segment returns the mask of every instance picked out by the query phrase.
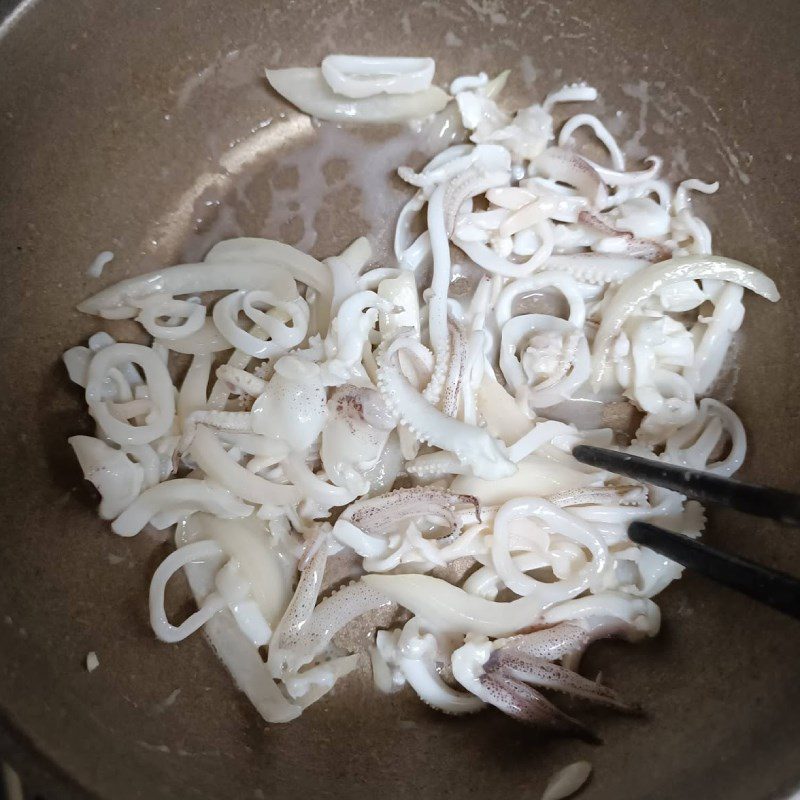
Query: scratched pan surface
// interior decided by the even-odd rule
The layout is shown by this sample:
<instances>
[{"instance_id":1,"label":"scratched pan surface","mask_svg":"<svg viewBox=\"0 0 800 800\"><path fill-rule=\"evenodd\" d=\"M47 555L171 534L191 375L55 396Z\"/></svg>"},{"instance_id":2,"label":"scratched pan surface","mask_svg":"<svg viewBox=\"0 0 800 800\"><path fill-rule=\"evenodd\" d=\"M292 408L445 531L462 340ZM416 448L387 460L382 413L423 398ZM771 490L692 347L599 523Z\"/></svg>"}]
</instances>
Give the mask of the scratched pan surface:
<instances>
[{"instance_id":1,"label":"scratched pan surface","mask_svg":"<svg viewBox=\"0 0 800 800\"><path fill-rule=\"evenodd\" d=\"M690 575L663 595L664 633L646 645L599 645L588 665L648 708L645 720L586 715L606 740L602 747L542 739L493 712L459 720L437 715L409 696L378 697L363 678L352 678L291 725L266 727L235 688L200 636L173 647L157 643L147 625L145 596L150 573L168 548L162 535L117 540L96 517L64 438L87 429L79 394L68 385L58 355L97 328L73 306L100 285L85 269L101 249L116 252L101 284L200 252L215 238L246 232L303 241L316 256L331 254L365 228L381 238L380 222L401 197L387 175L392 156L420 160L407 143L385 145L372 170L387 193L379 205L362 203L363 169L353 164L353 134L326 133L324 158L309 148L316 131L263 86L261 66L315 64L329 51L433 54L441 81L468 70L514 68L511 95L539 98L554 85L586 77L602 89L606 116L621 109L616 128L636 152L666 152L676 171L724 183L709 213L720 251L764 267L778 282L785 298L777 308L750 298L734 404L748 425L751 447L746 476L798 490L800 391L796 332L800 321L797 264L798 54L800 7L789 0L757 6L743 0L662 3L546 2L342 3L227 0L132 3L127 0L41 0L22 4L0 30L0 317L2 393L0 480L0 741L7 756L48 797L150 798L447 797L469 790L478 797L536 797L553 769L581 756L596 766L586 798L784 798L800 781L800 629L797 624ZM800 572L798 536L754 520L714 513L707 539L784 569ZM81 663L90 649L99 653L100 668L89 676Z\"/></svg>"}]
</instances>

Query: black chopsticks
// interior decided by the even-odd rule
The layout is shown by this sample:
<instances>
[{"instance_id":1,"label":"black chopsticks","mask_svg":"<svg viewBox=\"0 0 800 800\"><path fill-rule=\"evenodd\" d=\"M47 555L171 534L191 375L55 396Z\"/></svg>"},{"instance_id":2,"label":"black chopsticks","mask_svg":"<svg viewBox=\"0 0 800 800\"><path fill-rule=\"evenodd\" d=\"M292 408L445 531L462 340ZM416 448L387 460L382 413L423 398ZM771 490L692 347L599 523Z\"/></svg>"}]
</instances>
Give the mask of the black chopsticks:
<instances>
[{"instance_id":1,"label":"black chopsticks","mask_svg":"<svg viewBox=\"0 0 800 800\"><path fill-rule=\"evenodd\" d=\"M777 489L746 483L700 471L672 465L616 451L585 445L577 445L573 450L573 456L582 463L670 489L702 502L728 506L747 514L774 519L789 525L800 526L800 495Z\"/></svg>"},{"instance_id":2,"label":"black chopsticks","mask_svg":"<svg viewBox=\"0 0 800 800\"><path fill-rule=\"evenodd\" d=\"M616 451L579 444L573 450L573 456L582 463L676 491L699 501L727 506L752 515L775 519L789 525L800 526L800 496L786 491L741 482ZM645 522L633 522L628 529L629 538L721 584L737 590L778 610L800 619L800 579L724 552L683 535L674 533Z\"/></svg>"},{"instance_id":3,"label":"black chopsticks","mask_svg":"<svg viewBox=\"0 0 800 800\"><path fill-rule=\"evenodd\" d=\"M648 547L677 562L702 574L716 582L734 589L790 615L800 619L800 581L782 572L769 569L755 563L721 551L681 534L676 534L645 522L633 522L628 529L629 538L634 542Z\"/></svg>"}]
</instances>

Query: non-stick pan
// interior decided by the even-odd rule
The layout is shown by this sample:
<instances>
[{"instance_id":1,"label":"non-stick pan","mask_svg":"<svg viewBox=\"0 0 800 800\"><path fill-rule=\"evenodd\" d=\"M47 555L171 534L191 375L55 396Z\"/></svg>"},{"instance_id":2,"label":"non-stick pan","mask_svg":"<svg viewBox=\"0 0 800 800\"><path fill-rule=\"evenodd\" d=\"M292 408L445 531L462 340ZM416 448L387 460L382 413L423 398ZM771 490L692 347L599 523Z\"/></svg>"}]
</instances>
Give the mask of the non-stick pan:
<instances>
[{"instance_id":1,"label":"non-stick pan","mask_svg":"<svg viewBox=\"0 0 800 800\"><path fill-rule=\"evenodd\" d=\"M586 78L602 90L602 109L636 153L665 153L673 175L721 181L720 193L702 206L721 252L761 267L778 282L783 298L778 307L752 300L740 342L732 404L747 424L750 446L746 478L798 489L800 274L798 270L800 123L800 6L792 0L754 3L744 0L580 0L425 2L286 0L27 0L0 4L5 20L0 27L0 470L0 744L29 789L47 798L350 798L537 797L550 773L580 756L595 765L586 798L693 798L743 800L786 797L800 782L800 628L796 622L689 574L662 595L663 632L647 644L598 644L586 664L647 709L642 719L598 715L593 721L606 742L601 746L543 738L492 711L467 718L441 717L408 695L378 696L366 676L353 676L291 725L264 725L199 635L176 646L158 643L147 624L146 590L153 568L170 548L163 534L119 539L99 519L65 438L89 428L78 390L69 385L59 354L100 327L74 310L78 301L104 284L200 253L217 238L244 233L298 240L303 209L274 210L305 168L324 194L311 253L328 256L361 232L364 214L358 188L340 176L328 191L322 164L309 155L319 131L267 89L264 66L316 65L327 52L432 55L441 81L469 71L511 68L510 97L531 102L563 83ZM707 541L800 574L800 541L794 531L718 511L710 519ZM87 267L102 249L116 253L100 280L87 276ZM96 650L101 666L90 674L83 665L87 652ZM375 178L403 199L378 163Z\"/></svg>"}]
</instances>

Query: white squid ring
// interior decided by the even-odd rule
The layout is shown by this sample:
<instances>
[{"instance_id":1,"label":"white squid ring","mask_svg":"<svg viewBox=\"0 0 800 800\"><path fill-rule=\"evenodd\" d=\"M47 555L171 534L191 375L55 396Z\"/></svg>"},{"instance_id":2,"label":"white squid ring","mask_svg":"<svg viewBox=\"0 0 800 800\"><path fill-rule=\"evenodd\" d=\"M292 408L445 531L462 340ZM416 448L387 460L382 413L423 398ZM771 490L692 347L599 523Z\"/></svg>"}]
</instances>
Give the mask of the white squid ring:
<instances>
[{"instance_id":1,"label":"white squid ring","mask_svg":"<svg viewBox=\"0 0 800 800\"><path fill-rule=\"evenodd\" d=\"M206 310L204 306L198 303L166 296L155 296L141 301L141 310L136 319L154 338L170 342L187 337L199 332L204 325L206 316ZM160 325L157 320L161 317L177 317L186 319L181 325Z\"/></svg>"},{"instance_id":2,"label":"white squid ring","mask_svg":"<svg viewBox=\"0 0 800 800\"><path fill-rule=\"evenodd\" d=\"M253 357L260 358L270 358L283 353L300 344L307 335L310 313L306 300L298 296L289 300L279 299L273 292L266 290L233 292L217 302L213 311L213 320L220 333L237 349ZM269 341L263 340L240 328L237 321L238 314L242 311L271 337ZM292 322L291 326L255 307L257 302L270 304L286 313Z\"/></svg>"},{"instance_id":3,"label":"white squid ring","mask_svg":"<svg viewBox=\"0 0 800 800\"><path fill-rule=\"evenodd\" d=\"M523 497L506 502L498 511L493 524L491 551L493 565L497 573L511 590L522 596L536 593L552 603L575 596L588 585L589 577L587 573L575 581L561 581L557 583L543 583L522 572L511 555L509 524L512 520L536 517L554 534L561 535L588 548L593 556L593 571L598 575L604 570L608 556L606 545L587 523L573 516L568 512L541 498Z\"/></svg>"},{"instance_id":4,"label":"white squid ring","mask_svg":"<svg viewBox=\"0 0 800 800\"><path fill-rule=\"evenodd\" d=\"M590 373L590 357L588 344L584 335L566 320L546 315L531 314L515 317L508 321L502 328L499 362L502 373L511 387L518 392L527 387L527 401L532 408L545 408L556 404L562 400L570 397L574 391L586 381ZM565 375L554 383L540 388L528 386L526 377L517 351L524 338L531 334L551 332L565 336L574 335L578 337L575 352Z\"/></svg>"},{"instance_id":5,"label":"white squid ring","mask_svg":"<svg viewBox=\"0 0 800 800\"><path fill-rule=\"evenodd\" d=\"M121 446L147 444L161 437L171 428L175 414L174 388L166 366L157 353L150 348L136 344L125 344L117 343L104 348L96 353L89 365L86 390L86 402L97 423L111 439ZM144 425L138 426L121 421L114 416L104 398L104 382L110 371L116 367L130 362L138 364L143 370L148 390L148 398L153 406Z\"/></svg>"},{"instance_id":6,"label":"white squid ring","mask_svg":"<svg viewBox=\"0 0 800 800\"><path fill-rule=\"evenodd\" d=\"M534 229L541 241L541 245L531 257L523 262L515 263L500 255L483 243L466 241L457 237L453 237L453 242L468 256L477 264L488 272L505 277L518 278L527 276L546 263L552 254L554 243L553 225L547 220L543 220L535 224Z\"/></svg>"},{"instance_id":7,"label":"white squid ring","mask_svg":"<svg viewBox=\"0 0 800 800\"><path fill-rule=\"evenodd\" d=\"M411 94L429 89L435 70L435 62L432 58L396 57L372 57L336 54L325 57L321 63L322 76L330 87L336 94L355 99L370 97L383 93L388 94Z\"/></svg>"},{"instance_id":8,"label":"white squid ring","mask_svg":"<svg viewBox=\"0 0 800 800\"><path fill-rule=\"evenodd\" d=\"M703 398L699 404L699 414L692 424L682 428L667 439L663 458L669 462L696 469L701 469L729 478L743 463L746 451L746 435L744 427L738 416L729 408L720 402L711 398ZM727 430L731 440L730 450L726 458L709 464L709 459Z\"/></svg>"},{"instance_id":9,"label":"white squid ring","mask_svg":"<svg viewBox=\"0 0 800 800\"><path fill-rule=\"evenodd\" d=\"M503 289L498 298L494 309L498 327L502 328L512 317L512 307L515 300L522 294L546 288L554 288L560 291L565 298L569 306L568 322L577 329L581 329L585 323L586 313L585 302L575 279L568 274L562 272L549 271L515 281Z\"/></svg>"}]
</instances>

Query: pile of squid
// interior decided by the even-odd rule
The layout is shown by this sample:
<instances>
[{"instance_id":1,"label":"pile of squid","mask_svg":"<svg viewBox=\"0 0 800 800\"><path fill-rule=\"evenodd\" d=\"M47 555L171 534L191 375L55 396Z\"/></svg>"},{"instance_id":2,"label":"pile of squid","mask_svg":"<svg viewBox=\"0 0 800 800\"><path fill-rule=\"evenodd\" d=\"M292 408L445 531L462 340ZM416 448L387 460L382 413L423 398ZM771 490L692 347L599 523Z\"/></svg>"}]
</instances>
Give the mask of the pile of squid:
<instances>
[{"instance_id":1,"label":"pile of squid","mask_svg":"<svg viewBox=\"0 0 800 800\"><path fill-rule=\"evenodd\" d=\"M776 302L779 294L770 278L743 263L712 255L709 229L692 211L690 192L712 193L717 186L688 179L674 189L660 175L660 157L633 169L599 118L579 112L554 132L553 107L596 99L594 88L572 84L512 114L498 100L505 78L482 75L457 78L447 95L465 130L464 143L446 148L419 171L400 166L411 195L398 217L392 262L376 264L366 237L322 261L273 240L242 238L217 243L203 260L124 280L81 303L79 310L108 320L135 319L149 336L149 344L118 342L103 332L63 356L71 379L82 387L97 435L70 438L80 465L101 496L100 513L119 537L174 527L175 549L154 572L150 589L150 621L159 640L177 643L202 627L237 683L268 722L291 721L361 663L384 693L410 686L426 704L450 714L473 713L491 705L525 722L591 740L593 734L542 694L560 692L627 713L637 705L578 672L581 654L595 640L612 635L632 641L657 634L661 616L653 598L681 574L681 566L629 541L625 532L631 520L647 520L694 537L704 529L703 508L679 494L582 465L570 453L577 443L607 446L730 477L741 465L747 448L743 426L733 410L709 396L744 316L744 289ZM179 624L165 613L166 584L183 569L198 609ZM570 421L588 402L629 411L631 431ZM371 79L386 97L393 58L371 70L346 61L362 98ZM573 134L582 127L605 147L608 156L597 161L580 154ZM427 91L434 70L419 58L398 73L416 75L408 91ZM349 653L342 636L361 616L374 627L362 645Z\"/></svg>"}]
</instances>

